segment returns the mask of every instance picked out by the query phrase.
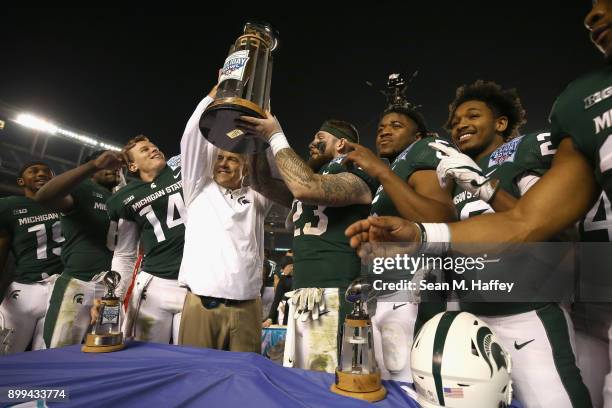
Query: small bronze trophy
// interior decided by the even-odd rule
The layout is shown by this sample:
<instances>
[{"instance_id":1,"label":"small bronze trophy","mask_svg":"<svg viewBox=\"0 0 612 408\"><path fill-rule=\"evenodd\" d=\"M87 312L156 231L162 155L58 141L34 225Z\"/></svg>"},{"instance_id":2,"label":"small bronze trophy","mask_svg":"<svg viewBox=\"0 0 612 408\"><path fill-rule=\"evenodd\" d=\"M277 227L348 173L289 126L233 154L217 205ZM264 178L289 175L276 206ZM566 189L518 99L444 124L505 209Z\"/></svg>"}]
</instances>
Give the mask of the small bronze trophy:
<instances>
[{"instance_id":1,"label":"small bronze trophy","mask_svg":"<svg viewBox=\"0 0 612 408\"><path fill-rule=\"evenodd\" d=\"M339 361L335 376L335 383L331 387L332 391L341 395L373 402L385 399L387 392L381 382L381 374L375 359L371 322L369 317L364 308L372 285L363 280L358 279L351 284L347 290L345 296L348 302L354 303L352 313L346 317L342 332L342 340Z\"/></svg>"},{"instance_id":2,"label":"small bronze trophy","mask_svg":"<svg viewBox=\"0 0 612 408\"><path fill-rule=\"evenodd\" d=\"M124 348L123 335L121 331L121 323L120 314L121 302L114 292L118 285L121 277L116 271L108 271L104 277L103 282L107 288L107 292L105 296L101 298L99 313L97 321L93 324L91 332L87 334L86 341L82 348L82 352L91 352L93 353L118 351Z\"/></svg>"},{"instance_id":3,"label":"small bronze trophy","mask_svg":"<svg viewBox=\"0 0 612 408\"><path fill-rule=\"evenodd\" d=\"M265 117L265 110L269 110L270 90L272 71L272 52L276 49L278 42L278 33L269 23L255 22L247 22L244 27L244 32L232 46L221 71L217 93L215 101L209 105L202 115L200 122L200 129L205 138L214 145L222 149L238 153L253 153L264 150L267 146L265 142L246 130L236 127L236 119L241 116Z\"/></svg>"}]
</instances>

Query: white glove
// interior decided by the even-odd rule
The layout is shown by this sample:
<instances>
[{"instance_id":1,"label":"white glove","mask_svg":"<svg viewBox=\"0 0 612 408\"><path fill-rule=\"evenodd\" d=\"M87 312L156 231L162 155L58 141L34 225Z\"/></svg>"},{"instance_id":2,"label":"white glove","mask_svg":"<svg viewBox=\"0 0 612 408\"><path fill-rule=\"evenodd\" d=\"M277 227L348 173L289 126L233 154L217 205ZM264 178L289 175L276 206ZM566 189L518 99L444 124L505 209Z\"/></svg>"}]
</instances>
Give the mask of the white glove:
<instances>
[{"instance_id":1,"label":"white glove","mask_svg":"<svg viewBox=\"0 0 612 408\"><path fill-rule=\"evenodd\" d=\"M325 304L323 294L324 289L318 288L303 288L295 290L291 298L291 301L295 307L294 319L299 319L302 321L306 321L312 313L312 320L318 320L320 312L325 311Z\"/></svg>"},{"instance_id":2,"label":"white glove","mask_svg":"<svg viewBox=\"0 0 612 408\"><path fill-rule=\"evenodd\" d=\"M484 176L481 168L468 156L460 152L453 148L437 142L433 142L428 145L442 153L442 157L437 167L437 174L441 187L446 187L447 180L452 179L462 188L470 193L475 197L487 202L489 202L496 192L499 183L492 183L491 180Z\"/></svg>"}]
</instances>

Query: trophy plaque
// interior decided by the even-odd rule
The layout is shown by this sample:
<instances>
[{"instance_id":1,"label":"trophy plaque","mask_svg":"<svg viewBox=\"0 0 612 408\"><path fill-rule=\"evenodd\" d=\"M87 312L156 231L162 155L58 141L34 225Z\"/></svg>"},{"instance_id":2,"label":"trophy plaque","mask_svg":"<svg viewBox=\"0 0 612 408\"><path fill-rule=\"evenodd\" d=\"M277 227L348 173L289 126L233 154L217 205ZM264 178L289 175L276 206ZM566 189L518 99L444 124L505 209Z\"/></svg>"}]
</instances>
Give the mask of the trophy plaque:
<instances>
[{"instance_id":1,"label":"trophy plaque","mask_svg":"<svg viewBox=\"0 0 612 408\"><path fill-rule=\"evenodd\" d=\"M121 302L114 292L118 285L121 277L116 271L108 271L104 277L103 282L107 288L107 292L105 296L101 298L99 313L97 320L92 326L91 332L87 334L85 343L82 347L82 352L90 352L94 353L118 351L124 348L123 335L121 331L121 318L120 316Z\"/></svg>"},{"instance_id":2,"label":"trophy plaque","mask_svg":"<svg viewBox=\"0 0 612 408\"><path fill-rule=\"evenodd\" d=\"M218 148L236 153L253 153L265 150L268 144L251 132L237 126L236 120L241 116L265 117L265 111L269 110L270 88L272 72L272 54L278 43L278 33L270 24L261 22L247 22L244 27L243 33L231 47L220 74L218 87L215 101L210 104L202 115L199 124L201 132L206 139Z\"/></svg>"},{"instance_id":3,"label":"trophy plaque","mask_svg":"<svg viewBox=\"0 0 612 408\"><path fill-rule=\"evenodd\" d=\"M387 392L381 382L381 374L375 358L371 323L365 308L369 293L373 287L364 280L359 279L353 282L346 291L345 297L347 301L354 304L351 314L346 317L342 332L342 340L338 366L335 375L335 382L331 387L331 391L341 395L373 402L381 400L386 397Z\"/></svg>"}]
</instances>

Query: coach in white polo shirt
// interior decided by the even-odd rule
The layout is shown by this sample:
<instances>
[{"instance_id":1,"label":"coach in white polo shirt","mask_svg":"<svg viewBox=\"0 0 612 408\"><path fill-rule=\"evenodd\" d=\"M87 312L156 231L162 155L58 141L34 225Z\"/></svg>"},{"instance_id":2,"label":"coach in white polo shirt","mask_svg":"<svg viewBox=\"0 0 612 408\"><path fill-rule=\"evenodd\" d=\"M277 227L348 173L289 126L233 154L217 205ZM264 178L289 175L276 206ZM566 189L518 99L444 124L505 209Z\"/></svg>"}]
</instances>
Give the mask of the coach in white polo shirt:
<instances>
[{"instance_id":1,"label":"coach in white polo shirt","mask_svg":"<svg viewBox=\"0 0 612 408\"><path fill-rule=\"evenodd\" d=\"M199 129L199 120L206 107L213 101L216 91L216 87L202 100L189 120L181 141L181 156L183 191L187 214L184 251L178 281L189 289L183 308L179 334L179 344L235 351L250 351L259 353L261 348L261 312L260 290L262 283L262 274L264 239L264 219L272 204L270 200L244 184L248 166L246 156L217 149L205 140Z\"/></svg>"}]
</instances>

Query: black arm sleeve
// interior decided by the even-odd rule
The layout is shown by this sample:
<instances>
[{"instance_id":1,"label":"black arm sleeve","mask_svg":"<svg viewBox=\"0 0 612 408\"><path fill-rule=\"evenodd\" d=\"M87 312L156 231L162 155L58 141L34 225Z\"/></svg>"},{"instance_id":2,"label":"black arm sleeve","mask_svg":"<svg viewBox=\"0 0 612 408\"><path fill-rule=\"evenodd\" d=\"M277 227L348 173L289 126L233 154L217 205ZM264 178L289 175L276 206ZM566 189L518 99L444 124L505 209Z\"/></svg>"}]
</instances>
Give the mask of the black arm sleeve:
<instances>
[{"instance_id":1,"label":"black arm sleeve","mask_svg":"<svg viewBox=\"0 0 612 408\"><path fill-rule=\"evenodd\" d=\"M278 318L278 307L280 303L283 299L286 292L291 290L291 287L287 288L287 282L285 276L281 276L279 281L275 290L275 296L268 315L268 319L271 319L273 324L278 324L277 320Z\"/></svg>"}]
</instances>

